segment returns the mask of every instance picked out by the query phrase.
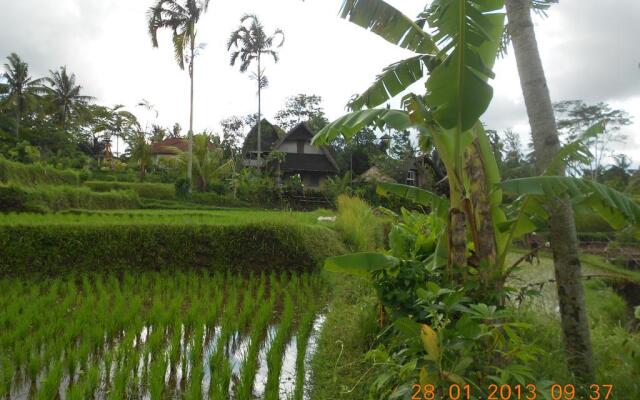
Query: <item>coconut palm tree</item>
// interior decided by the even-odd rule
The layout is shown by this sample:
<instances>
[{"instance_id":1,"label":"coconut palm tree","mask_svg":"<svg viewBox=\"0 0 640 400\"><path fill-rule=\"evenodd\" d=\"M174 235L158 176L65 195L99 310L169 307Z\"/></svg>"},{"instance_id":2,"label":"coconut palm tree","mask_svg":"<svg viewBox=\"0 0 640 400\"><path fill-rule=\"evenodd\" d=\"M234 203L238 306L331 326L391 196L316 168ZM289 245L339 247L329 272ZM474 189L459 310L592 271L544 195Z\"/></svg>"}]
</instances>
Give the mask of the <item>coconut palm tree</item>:
<instances>
[{"instance_id":1,"label":"coconut palm tree","mask_svg":"<svg viewBox=\"0 0 640 400\"><path fill-rule=\"evenodd\" d=\"M576 231L570 199L566 196L553 199L548 206L550 231L562 325L569 369L583 382L591 382L594 377L594 369L588 320L581 277L581 263L579 257ZM554 2L539 0L533 3L529 0L507 0L508 34L512 41L526 107L531 127L536 165L539 171L545 171L561 148L552 102L538 48L531 13L532 6L544 6ZM564 175L564 168L558 174Z\"/></svg>"},{"instance_id":2,"label":"coconut palm tree","mask_svg":"<svg viewBox=\"0 0 640 400\"><path fill-rule=\"evenodd\" d=\"M82 86L76 84L76 77L74 73L69 74L65 65L56 71L50 71L50 77L44 78L46 83L45 90L51 104L54 108L55 117L65 132L70 118L80 113L93 97L87 96L81 94Z\"/></svg>"},{"instance_id":3,"label":"coconut palm tree","mask_svg":"<svg viewBox=\"0 0 640 400\"><path fill-rule=\"evenodd\" d=\"M152 41L153 47L159 47L157 34L160 29L166 28L172 30L176 62L181 69L185 70L185 64L188 64L188 71L190 79L190 122L188 136L188 158L187 177L190 181L192 177L193 137L193 113L194 91L194 61L197 54L196 39L196 26L202 16L208 9L209 0L157 0L156 6L151 7L148 13L148 28Z\"/></svg>"},{"instance_id":4,"label":"coconut palm tree","mask_svg":"<svg viewBox=\"0 0 640 400\"><path fill-rule=\"evenodd\" d=\"M258 136L257 155L257 161L258 171L260 171L261 165L261 90L268 85L268 81L264 73L261 60L263 55L271 56L276 64L279 60L278 54L276 49L281 47L284 42L284 34L282 30L276 29L272 35L267 36L263 26L255 14L247 14L241 18L241 24L236 30L232 32L227 44L227 50L236 49L231 52L230 64L233 66L239 58L241 62L239 70L243 73L247 71L251 64L255 62L257 67L256 73L252 74L252 78L256 80L258 84L258 105L257 132ZM248 26L244 24L248 21Z\"/></svg>"},{"instance_id":5,"label":"coconut palm tree","mask_svg":"<svg viewBox=\"0 0 640 400\"><path fill-rule=\"evenodd\" d=\"M7 58L8 62L4 64L5 71L2 75L6 83L1 84L0 90L6 94L8 103L12 105L15 109L15 117L16 121L15 132L16 138L19 139L22 116L27 109L28 105L42 92L42 79L34 79L29 76L28 64L22 61L16 53L12 53Z\"/></svg>"}]
</instances>

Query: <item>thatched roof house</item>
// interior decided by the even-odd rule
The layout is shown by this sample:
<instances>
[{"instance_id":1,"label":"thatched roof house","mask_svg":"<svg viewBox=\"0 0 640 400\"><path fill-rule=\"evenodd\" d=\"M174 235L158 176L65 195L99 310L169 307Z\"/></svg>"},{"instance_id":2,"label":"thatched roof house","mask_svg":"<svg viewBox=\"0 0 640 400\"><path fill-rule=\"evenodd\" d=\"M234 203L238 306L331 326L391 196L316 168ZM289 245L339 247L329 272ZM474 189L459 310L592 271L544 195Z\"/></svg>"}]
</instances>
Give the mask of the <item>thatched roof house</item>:
<instances>
[{"instance_id":1,"label":"thatched roof house","mask_svg":"<svg viewBox=\"0 0 640 400\"><path fill-rule=\"evenodd\" d=\"M262 120L261 145L261 159L263 163L272 151L279 151L286 155L278 167L283 179L295 175L300 175L304 186L308 188L316 188L329 176L336 174L339 169L334 157L329 148L325 146L317 146L310 144L314 134L307 124L301 123L285 134L283 130L276 126L271 124L266 120ZM249 132L243 146L244 166L257 166L257 125Z\"/></svg>"}]
</instances>

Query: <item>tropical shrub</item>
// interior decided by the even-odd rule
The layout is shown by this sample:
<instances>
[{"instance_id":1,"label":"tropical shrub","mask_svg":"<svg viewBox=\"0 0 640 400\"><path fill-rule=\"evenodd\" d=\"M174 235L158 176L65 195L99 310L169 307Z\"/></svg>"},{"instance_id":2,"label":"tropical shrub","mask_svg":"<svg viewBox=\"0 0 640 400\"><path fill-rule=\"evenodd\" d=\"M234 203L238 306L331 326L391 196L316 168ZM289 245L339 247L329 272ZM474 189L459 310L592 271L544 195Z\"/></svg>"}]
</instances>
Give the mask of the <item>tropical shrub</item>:
<instances>
[{"instance_id":1,"label":"tropical shrub","mask_svg":"<svg viewBox=\"0 0 640 400\"><path fill-rule=\"evenodd\" d=\"M170 184L156 183L119 182L88 181L83 184L88 187L93 191L98 192L105 192L125 190L130 190L135 192L142 198L166 200L171 200L176 198L175 186Z\"/></svg>"},{"instance_id":2,"label":"tropical shrub","mask_svg":"<svg viewBox=\"0 0 640 400\"><path fill-rule=\"evenodd\" d=\"M26 186L43 185L79 185L79 177L77 171L57 169L43 164L24 164L7 160L0 156L0 183L13 183Z\"/></svg>"},{"instance_id":3,"label":"tropical shrub","mask_svg":"<svg viewBox=\"0 0 640 400\"><path fill-rule=\"evenodd\" d=\"M389 237L389 250L385 253L359 253L329 258L324 265L329 271L358 275L370 281L376 290L380 304L378 322L386 328L377 339L375 348L367 353L366 357L375 373L376 379L370 387L370 398L405 398L415 391L413 384L432 385L436 398L445 398L447 388L453 385L470 386L477 395L486 396L489 383L520 385L539 382L531 366L534 359L540 355L541 349L525 342L522 337L530 327L515 321L512 313L503 306L487 303L503 296L501 288L479 290L477 280L471 279L472 271L464 269L449 271L446 266L435 262L441 229L434 215L425 215L403 211L398 223L392 227ZM451 280L450 275L469 277L463 281Z\"/></svg>"}]
</instances>

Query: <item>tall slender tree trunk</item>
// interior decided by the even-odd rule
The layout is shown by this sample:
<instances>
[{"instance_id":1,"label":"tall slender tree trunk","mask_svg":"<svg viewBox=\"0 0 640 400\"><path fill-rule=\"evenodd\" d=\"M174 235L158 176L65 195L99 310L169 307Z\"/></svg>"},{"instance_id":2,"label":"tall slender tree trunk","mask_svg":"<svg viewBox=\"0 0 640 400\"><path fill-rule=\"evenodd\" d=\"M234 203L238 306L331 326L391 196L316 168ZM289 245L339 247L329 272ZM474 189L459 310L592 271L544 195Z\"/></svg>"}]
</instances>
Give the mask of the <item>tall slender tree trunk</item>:
<instances>
[{"instance_id":1,"label":"tall slender tree trunk","mask_svg":"<svg viewBox=\"0 0 640 400\"><path fill-rule=\"evenodd\" d=\"M258 137L257 152L258 152L257 159L257 163L258 173L261 174L261 87L261 79L262 75L261 70L260 53L258 53L257 61L258 69L258 75L257 73L258 81L258 109L257 128L258 126L257 133Z\"/></svg>"},{"instance_id":2,"label":"tall slender tree trunk","mask_svg":"<svg viewBox=\"0 0 640 400\"><path fill-rule=\"evenodd\" d=\"M16 137L16 142L19 142L20 136L21 115L20 105L18 105L16 109L16 133L15 131Z\"/></svg>"},{"instance_id":3,"label":"tall slender tree trunk","mask_svg":"<svg viewBox=\"0 0 640 400\"><path fill-rule=\"evenodd\" d=\"M578 380L584 382L593 382L594 372L590 335L581 276L581 265L578 255L578 245L574 220L570 200L566 197L551 200L547 208L551 233L551 241L565 348L568 367ZM561 148L551 100L537 44L533 23L531 17L530 0L506 0L508 28L512 38L521 84L532 133L537 168L540 172L545 170L551 160Z\"/></svg>"},{"instance_id":4,"label":"tall slender tree trunk","mask_svg":"<svg viewBox=\"0 0 640 400\"><path fill-rule=\"evenodd\" d=\"M191 57L189 69L190 81L190 119L188 135L188 143L187 166L187 179L189 180L190 184L192 179L193 151L193 116L194 112L193 108L194 102L194 75L195 41L195 37L191 37ZM191 184L189 185L189 191L191 191Z\"/></svg>"}]
</instances>

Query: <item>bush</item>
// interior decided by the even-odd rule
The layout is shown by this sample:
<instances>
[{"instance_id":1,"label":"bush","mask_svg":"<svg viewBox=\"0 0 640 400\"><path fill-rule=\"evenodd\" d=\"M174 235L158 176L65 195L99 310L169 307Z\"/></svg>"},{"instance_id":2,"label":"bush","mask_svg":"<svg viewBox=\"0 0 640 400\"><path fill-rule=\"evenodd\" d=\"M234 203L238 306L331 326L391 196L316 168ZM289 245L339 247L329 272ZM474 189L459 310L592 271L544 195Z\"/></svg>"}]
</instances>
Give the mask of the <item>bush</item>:
<instances>
[{"instance_id":1,"label":"bush","mask_svg":"<svg viewBox=\"0 0 640 400\"><path fill-rule=\"evenodd\" d=\"M13 185L5 186L0 184L0 212L41 212L58 211L70 209L120 209L137 208L141 206L140 200L136 193L131 191L126 191L103 193L95 193L87 188L68 186L46 186L34 188Z\"/></svg>"},{"instance_id":2,"label":"bush","mask_svg":"<svg viewBox=\"0 0 640 400\"><path fill-rule=\"evenodd\" d=\"M152 183L117 182L93 181L86 181L85 186L96 192L105 192L127 190L135 191L139 197L144 198L166 200L172 200L176 198L176 192L174 186L170 184Z\"/></svg>"},{"instance_id":3,"label":"bush","mask_svg":"<svg viewBox=\"0 0 640 400\"><path fill-rule=\"evenodd\" d=\"M42 164L24 164L10 161L0 157L0 182L5 183L12 183L25 186L46 185L79 185L79 174L72 170L64 170L58 169Z\"/></svg>"},{"instance_id":4,"label":"bush","mask_svg":"<svg viewBox=\"0 0 640 400\"><path fill-rule=\"evenodd\" d=\"M340 195L337 200L338 213L336 221L336 227L342 234L344 241L357 251L362 251L373 250L384 245L384 222L379 218L374 215L369 205L364 201L356 197L351 197L344 195Z\"/></svg>"},{"instance_id":5,"label":"bush","mask_svg":"<svg viewBox=\"0 0 640 400\"><path fill-rule=\"evenodd\" d=\"M208 206L229 207L248 207L249 203L243 201L238 199L234 199L233 197L220 195L216 193L206 192L193 192L188 198L188 200L194 203Z\"/></svg>"},{"instance_id":6,"label":"bush","mask_svg":"<svg viewBox=\"0 0 640 400\"><path fill-rule=\"evenodd\" d=\"M102 225L94 224L26 225L0 226L0 274L34 272L52 273L67 270L86 270L101 271L115 269L205 268L229 270L242 273L265 270L285 270L306 271L318 269L326 257L344 252L344 247L333 230L320 226L271 222L228 225L157 224Z\"/></svg>"},{"instance_id":7,"label":"bush","mask_svg":"<svg viewBox=\"0 0 640 400\"><path fill-rule=\"evenodd\" d=\"M181 198L185 198L189 196L190 191L191 187L191 183L189 179L185 178L179 178L175 183L175 192L177 196Z\"/></svg>"}]
</instances>

